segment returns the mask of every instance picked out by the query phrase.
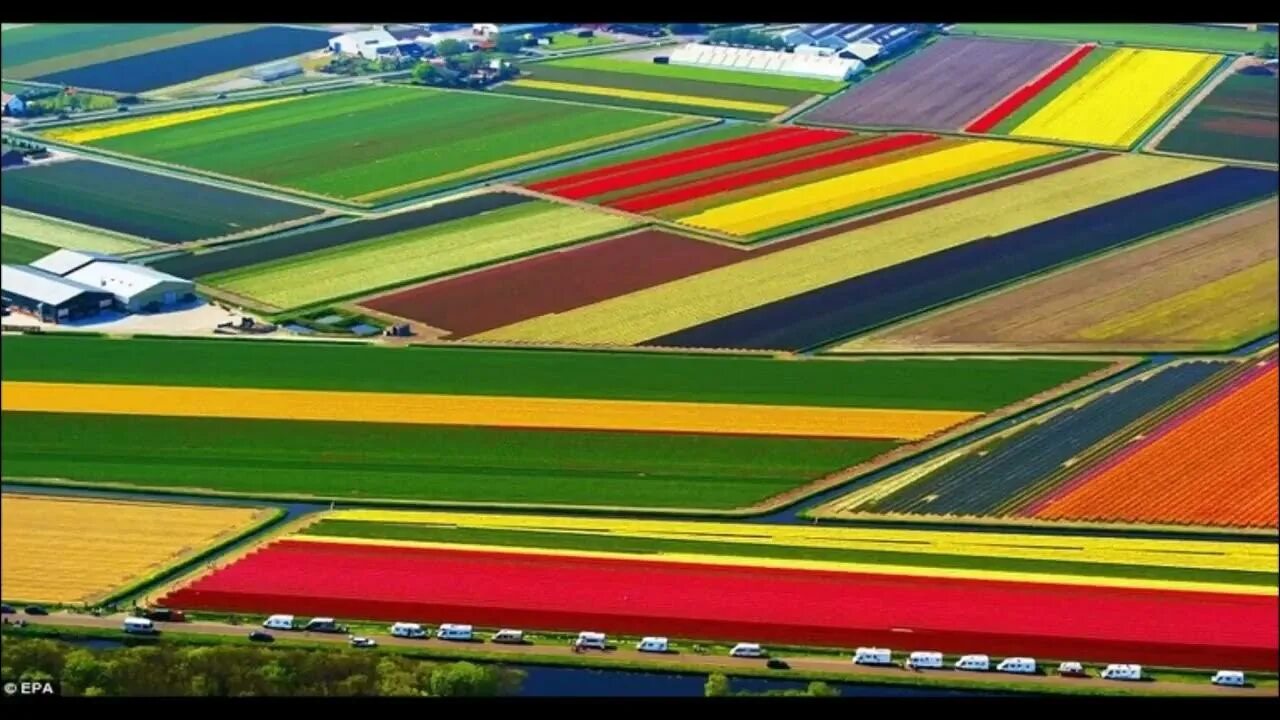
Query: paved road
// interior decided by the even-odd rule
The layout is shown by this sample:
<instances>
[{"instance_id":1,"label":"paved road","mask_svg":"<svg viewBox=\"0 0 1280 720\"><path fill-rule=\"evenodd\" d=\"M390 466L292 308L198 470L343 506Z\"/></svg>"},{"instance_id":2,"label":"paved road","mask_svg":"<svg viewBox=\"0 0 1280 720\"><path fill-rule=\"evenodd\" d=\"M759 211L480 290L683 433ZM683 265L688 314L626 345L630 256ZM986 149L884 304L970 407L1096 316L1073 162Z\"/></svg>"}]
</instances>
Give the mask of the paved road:
<instances>
[{"instance_id":1,"label":"paved road","mask_svg":"<svg viewBox=\"0 0 1280 720\"><path fill-rule=\"evenodd\" d=\"M489 660L494 656L508 657L513 662L536 663L537 658L560 658L572 656L573 650L566 645L501 645L481 642L469 643L448 643L437 640L414 640L375 634L378 644L388 646L437 648L451 656L464 656L470 653L484 653ZM726 672L763 666L763 660L679 653L660 655L625 649L615 649L602 653L590 652L595 663L604 668L616 663L651 663L656 671L676 661L686 670L693 668ZM855 666L845 657L792 657L780 655L795 670L836 674L848 682L873 681L877 678L902 677L907 671L897 667L883 668ZM1051 691L1066 686L1095 686L1101 691L1119 685L1096 678L1064 678L1053 675L1035 676L964 672L963 676L966 681L991 685L995 689L1013 684L1023 684L1029 690L1040 689ZM1162 681L1143 683L1141 688L1144 693L1171 695L1210 695L1276 697L1278 688L1221 688L1210 685L1206 679L1203 684ZM119 629L124 615L105 617L56 613L45 617L23 616L29 625L75 628ZM252 627L202 621L183 623L155 623L160 630L212 636L245 636ZM277 637L283 635L315 642L346 644L346 636L317 633L276 633ZM942 670L937 674L951 674L959 671Z\"/></svg>"}]
</instances>

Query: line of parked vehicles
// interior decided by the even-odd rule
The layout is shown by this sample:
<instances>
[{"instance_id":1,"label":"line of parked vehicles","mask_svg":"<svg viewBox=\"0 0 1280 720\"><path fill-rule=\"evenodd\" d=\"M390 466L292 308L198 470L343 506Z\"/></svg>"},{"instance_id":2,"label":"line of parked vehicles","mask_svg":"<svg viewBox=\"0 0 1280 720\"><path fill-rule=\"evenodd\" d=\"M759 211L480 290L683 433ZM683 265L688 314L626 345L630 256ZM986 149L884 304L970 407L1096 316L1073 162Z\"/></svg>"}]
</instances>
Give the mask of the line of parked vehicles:
<instances>
[{"instance_id":1,"label":"line of parked vehicles","mask_svg":"<svg viewBox=\"0 0 1280 720\"><path fill-rule=\"evenodd\" d=\"M273 642L275 637L266 630L314 632L348 635L350 646L358 648L372 648L378 645L373 638L351 634L348 627L329 617L316 617L302 624L292 615L279 614L268 617L262 624L263 630L250 631L248 639L255 642ZM148 617L129 616L124 619L122 629L129 634L159 634L154 620L185 621L180 611L154 610L145 613ZM854 664L868 666L896 666L891 649L859 646L851 659ZM946 668L944 654L936 651L912 651L903 664L904 669L920 671ZM436 627L435 637L441 640L461 642L482 642L471 625L446 623ZM1098 675L1101 679L1120 681L1140 681L1145 678L1141 664L1108 664ZM1038 674L1041 668L1033 657L1010 657L997 662L994 671L1022 675ZM607 634L583 630L569 643L575 652L609 649ZM992 670L991 658L984 654L967 654L952 662L952 669L962 671L987 672ZM429 639L433 632L419 623L397 622L389 627L391 637L410 639ZM674 652L667 637L643 637L635 646L636 651L661 654ZM529 644L524 631L516 629L499 629L488 637L489 642L501 644ZM758 643L738 643L730 649L729 656L741 658L768 658L768 652ZM1242 671L1218 670L1210 679L1213 685L1243 687L1247 683ZM1058 665L1057 674L1066 677L1090 677L1081 662L1066 661ZM768 659L768 667L788 670L788 665L779 659ZM41 608L27 608L28 614L48 614ZM16 612L12 607L4 605L3 613Z\"/></svg>"}]
</instances>

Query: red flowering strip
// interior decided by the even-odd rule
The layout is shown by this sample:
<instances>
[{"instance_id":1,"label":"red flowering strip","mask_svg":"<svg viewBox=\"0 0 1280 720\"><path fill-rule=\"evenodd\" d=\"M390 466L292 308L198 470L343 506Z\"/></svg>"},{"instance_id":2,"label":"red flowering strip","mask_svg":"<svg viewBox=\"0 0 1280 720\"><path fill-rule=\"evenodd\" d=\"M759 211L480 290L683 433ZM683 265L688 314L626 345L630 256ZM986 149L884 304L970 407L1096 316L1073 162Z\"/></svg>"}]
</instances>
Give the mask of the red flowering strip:
<instances>
[{"instance_id":1,"label":"red flowering strip","mask_svg":"<svg viewBox=\"0 0 1280 720\"><path fill-rule=\"evenodd\" d=\"M680 186L632 196L606 203L610 207L640 213L726 191L742 188L776 179L849 162L930 142L938 138L933 135L912 133L888 137L857 145L790 160L775 164L710 178Z\"/></svg>"},{"instance_id":2,"label":"red flowering strip","mask_svg":"<svg viewBox=\"0 0 1280 720\"><path fill-rule=\"evenodd\" d=\"M1087 661L1274 670L1277 662L1277 597L1267 596L711 565L637 560L284 540L263 548L163 599L165 607L246 613L288 613L390 621L449 622L562 631L596 630L617 634L834 646L880 645L902 651L923 649L954 653L977 652Z\"/></svg>"},{"instance_id":3,"label":"red flowering strip","mask_svg":"<svg viewBox=\"0 0 1280 720\"><path fill-rule=\"evenodd\" d=\"M688 158L736 147L749 145L767 137L784 136L794 134L805 129L792 126L788 126L740 137L694 147L658 156L640 159L583 172L528 185L532 189L544 192L553 193L560 189L581 183L671 160Z\"/></svg>"},{"instance_id":4,"label":"red flowering strip","mask_svg":"<svg viewBox=\"0 0 1280 720\"><path fill-rule=\"evenodd\" d=\"M1070 71L1091 52L1096 48L1092 45L1086 45L1078 48L1031 83L1023 86L968 125L965 130L972 133L985 133L1014 113L1018 109Z\"/></svg>"},{"instance_id":5,"label":"red flowering strip","mask_svg":"<svg viewBox=\"0 0 1280 720\"><path fill-rule=\"evenodd\" d=\"M748 145L722 149L714 152L679 159L659 158L660 162L557 190L554 194L571 199L581 199L643 185L708 169L763 157L841 138L849 135L841 131L798 129L794 132L783 134L769 134Z\"/></svg>"}]
</instances>

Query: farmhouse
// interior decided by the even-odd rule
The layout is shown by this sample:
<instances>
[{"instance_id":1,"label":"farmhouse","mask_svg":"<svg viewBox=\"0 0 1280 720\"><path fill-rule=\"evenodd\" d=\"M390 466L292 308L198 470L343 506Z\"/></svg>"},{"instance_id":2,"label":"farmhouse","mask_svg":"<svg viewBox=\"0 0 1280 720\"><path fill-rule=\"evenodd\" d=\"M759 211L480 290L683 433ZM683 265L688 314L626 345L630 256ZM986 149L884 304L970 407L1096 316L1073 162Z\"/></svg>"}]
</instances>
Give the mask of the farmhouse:
<instances>
[{"instance_id":1,"label":"farmhouse","mask_svg":"<svg viewBox=\"0 0 1280 720\"><path fill-rule=\"evenodd\" d=\"M864 69L863 63L855 59L822 56L814 54L798 54L756 49L739 48L690 43L674 50L669 59L670 64L711 67L842 81L853 77Z\"/></svg>"},{"instance_id":2,"label":"farmhouse","mask_svg":"<svg viewBox=\"0 0 1280 720\"><path fill-rule=\"evenodd\" d=\"M0 268L0 294L6 306L35 317L45 322L60 323L94 315L115 303L111 293L91 286L28 266L4 264Z\"/></svg>"},{"instance_id":3,"label":"farmhouse","mask_svg":"<svg viewBox=\"0 0 1280 720\"><path fill-rule=\"evenodd\" d=\"M111 295L117 308L131 312L154 312L194 298L194 282L105 255L61 249L32 263L31 268L39 272L65 279Z\"/></svg>"}]
</instances>

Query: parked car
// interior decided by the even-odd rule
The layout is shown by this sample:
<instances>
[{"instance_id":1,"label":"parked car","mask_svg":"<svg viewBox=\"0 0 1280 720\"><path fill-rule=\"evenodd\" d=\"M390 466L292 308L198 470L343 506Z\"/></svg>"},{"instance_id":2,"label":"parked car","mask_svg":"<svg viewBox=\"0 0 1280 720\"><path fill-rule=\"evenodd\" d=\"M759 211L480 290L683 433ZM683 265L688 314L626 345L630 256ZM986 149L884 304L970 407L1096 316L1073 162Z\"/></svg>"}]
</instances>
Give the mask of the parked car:
<instances>
[{"instance_id":1,"label":"parked car","mask_svg":"<svg viewBox=\"0 0 1280 720\"><path fill-rule=\"evenodd\" d=\"M258 630L253 630L248 635L248 639L253 642L268 642L266 643L274 642L274 636L266 632Z\"/></svg>"},{"instance_id":2,"label":"parked car","mask_svg":"<svg viewBox=\"0 0 1280 720\"><path fill-rule=\"evenodd\" d=\"M153 608L144 612L141 616L154 621L163 622L186 622L186 617L182 611L163 608Z\"/></svg>"},{"instance_id":3,"label":"parked car","mask_svg":"<svg viewBox=\"0 0 1280 720\"><path fill-rule=\"evenodd\" d=\"M117 112L129 112L129 107L124 105L121 105L117 107Z\"/></svg>"},{"instance_id":4,"label":"parked car","mask_svg":"<svg viewBox=\"0 0 1280 720\"><path fill-rule=\"evenodd\" d=\"M1067 677L1087 677L1087 673L1081 663L1072 661L1059 663L1058 672L1059 675Z\"/></svg>"},{"instance_id":5,"label":"parked car","mask_svg":"<svg viewBox=\"0 0 1280 720\"><path fill-rule=\"evenodd\" d=\"M0 614L12 614L16 612L16 610L12 605L4 604L0 606Z\"/></svg>"},{"instance_id":6,"label":"parked car","mask_svg":"<svg viewBox=\"0 0 1280 720\"><path fill-rule=\"evenodd\" d=\"M376 647L377 645L376 641L371 638L360 636L351 636L349 643L353 648L369 648Z\"/></svg>"},{"instance_id":7,"label":"parked car","mask_svg":"<svg viewBox=\"0 0 1280 720\"><path fill-rule=\"evenodd\" d=\"M777 658L767 660L766 666L768 669L781 670L786 670L790 669L789 664L782 660Z\"/></svg>"},{"instance_id":8,"label":"parked car","mask_svg":"<svg viewBox=\"0 0 1280 720\"><path fill-rule=\"evenodd\" d=\"M24 612L28 615L37 616L45 616L49 615L48 611L43 606L35 605L30 605L24 608Z\"/></svg>"},{"instance_id":9,"label":"parked car","mask_svg":"<svg viewBox=\"0 0 1280 720\"><path fill-rule=\"evenodd\" d=\"M525 644L524 632L516 629L501 629L492 636L491 641L495 643L504 644Z\"/></svg>"}]
</instances>

